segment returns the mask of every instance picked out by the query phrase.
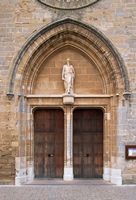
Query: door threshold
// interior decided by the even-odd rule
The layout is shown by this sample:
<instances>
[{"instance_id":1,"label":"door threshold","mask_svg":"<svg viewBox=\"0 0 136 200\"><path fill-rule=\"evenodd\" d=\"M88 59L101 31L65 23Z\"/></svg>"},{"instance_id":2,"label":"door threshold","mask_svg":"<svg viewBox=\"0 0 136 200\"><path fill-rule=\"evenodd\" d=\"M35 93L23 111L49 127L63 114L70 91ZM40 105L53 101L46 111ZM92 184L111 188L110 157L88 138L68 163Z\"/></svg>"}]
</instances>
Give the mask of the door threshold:
<instances>
[{"instance_id":1,"label":"door threshold","mask_svg":"<svg viewBox=\"0 0 136 200\"><path fill-rule=\"evenodd\" d=\"M110 185L112 184L102 179L75 179L68 181L62 180L64 179L54 178L35 178L32 182L27 184L28 185Z\"/></svg>"}]
</instances>

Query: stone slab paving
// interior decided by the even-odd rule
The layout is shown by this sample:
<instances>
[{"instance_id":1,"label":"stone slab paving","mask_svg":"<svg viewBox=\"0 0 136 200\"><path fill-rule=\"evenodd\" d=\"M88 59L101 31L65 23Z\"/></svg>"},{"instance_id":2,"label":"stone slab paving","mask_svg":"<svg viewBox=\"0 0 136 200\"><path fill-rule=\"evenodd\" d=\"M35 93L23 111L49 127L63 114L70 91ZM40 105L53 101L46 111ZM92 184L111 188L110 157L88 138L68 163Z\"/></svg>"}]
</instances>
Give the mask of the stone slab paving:
<instances>
[{"instance_id":1,"label":"stone slab paving","mask_svg":"<svg viewBox=\"0 0 136 200\"><path fill-rule=\"evenodd\" d=\"M77 182L70 184L71 183L65 184L61 183L54 184L50 183L46 184L35 184L20 186L0 186L0 200L136 200L136 185L126 186L117 186L100 182L100 184L99 185L97 181L95 182L83 181L85 182Z\"/></svg>"}]
</instances>

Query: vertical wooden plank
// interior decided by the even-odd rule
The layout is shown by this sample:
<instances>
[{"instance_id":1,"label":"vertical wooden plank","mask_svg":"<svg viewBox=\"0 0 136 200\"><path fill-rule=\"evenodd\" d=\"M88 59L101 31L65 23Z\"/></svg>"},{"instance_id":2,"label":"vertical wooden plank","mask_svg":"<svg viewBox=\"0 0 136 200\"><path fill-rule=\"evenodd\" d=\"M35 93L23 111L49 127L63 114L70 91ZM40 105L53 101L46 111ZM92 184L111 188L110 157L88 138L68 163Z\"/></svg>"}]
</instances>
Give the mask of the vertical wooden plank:
<instances>
[{"instance_id":1,"label":"vertical wooden plank","mask_svg":"<svg viewBox=\"0 0 136 200\"><path fill-rule=\"evenodd\" d=\"M41 133L42 132L37 132L37 135L36 133L34 138L37 142L35 146L35 157L34 161L35 169L35 176L38 177L42 177L44 170L44 160L43 151L44 149L43 136ZM40 134L40 138L39 136Z\"/></svg>"}]
</instances>

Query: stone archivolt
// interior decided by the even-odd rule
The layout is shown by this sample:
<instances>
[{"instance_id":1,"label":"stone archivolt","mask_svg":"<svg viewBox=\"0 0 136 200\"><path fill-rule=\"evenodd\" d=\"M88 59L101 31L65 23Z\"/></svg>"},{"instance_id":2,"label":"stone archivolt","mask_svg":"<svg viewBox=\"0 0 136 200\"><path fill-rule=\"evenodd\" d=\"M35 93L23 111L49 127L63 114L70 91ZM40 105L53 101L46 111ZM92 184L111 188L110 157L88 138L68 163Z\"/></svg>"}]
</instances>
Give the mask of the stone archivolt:
<instances>
[{"instance_id":1,"label":"stone archivolt","mask_svg":"<svg viewBox=\"0 0 136 200\"><path fill-rule=\"evenodd\" d=\"M109 41L99 32L93 27L89 27L83 24L70 19L66 19L55 23L45 28L42 28L38 33L31 37L29 41L25 44L13 65L9 80L8 93L20 93L25 95L32 94L34 82L39 70L41 66L50 56L63 49L73 48L79 51L87 57L90 61L98 70L103 81L104 89L104 93L107 94L123 93L125 91L129 91L129 83L126 70L120 57Z\"/></svg>"},{"instance_id":2,"label":"stone archivolt","mask_svg":"<svg viewBox=\"0 0 136 200\"><path fill-rule=\"evenodd\" d=\"M26 42L12 65L12 69L9 76L8 89L8 94L15 95L15 99L14 103L12 102L16 108L16 119L18 123L17 133L21 137L19 142L21 150L20 157L16 157L16 172L21 171L20 178L18 173L16 179L23 179L22 172L31 179L33 176L33 143L33 134L34 136L33 128L34 126L33 113L36 108L43 107L54 108L58 107L63 109L67 118L65 121L65 135L68 135L66 131L68 126L68 122L72 124L72 114L74 109L83 107L96 108L102 109L104 113L104 160L103 165L105 170L109 170L104 173L105 180L110 180L111 176L112 162L112 158L116 158L117 150L116 138L117 134L117 112L119 100L122 100L122 96L123 92L129 92L129 82L127 72L123 62L113 45L106 39L104 35L94 28L70 19L64 19L66 20L59 21L46 27L44 27L36 33ZM72 106L62 104L64 103L62 99L64 91L63 82L61 79L62 67L66 58L70 58L76 72L75 85L74 90L75 88L75 99ZM20 170L22 169L20 164L21 159L25 159L27 167L27 173ZM71 159L72 163L72 151L67 151L68 155ZM72 127L70 124L71 129L69 133L72 141ZM119 184L121 184L121 175L119 175ZM24 140L26 140L27 148L24 144ZM70 166L66 159L67 166ZM88 76L88 81L84 78ZM72 150L72 142L71 142L70 146ZM96 91L92 89L96 87ZM92 85L90 80L93 80ZM26 177L24 179L26 182Z\"/></svg>"}]
</instances>

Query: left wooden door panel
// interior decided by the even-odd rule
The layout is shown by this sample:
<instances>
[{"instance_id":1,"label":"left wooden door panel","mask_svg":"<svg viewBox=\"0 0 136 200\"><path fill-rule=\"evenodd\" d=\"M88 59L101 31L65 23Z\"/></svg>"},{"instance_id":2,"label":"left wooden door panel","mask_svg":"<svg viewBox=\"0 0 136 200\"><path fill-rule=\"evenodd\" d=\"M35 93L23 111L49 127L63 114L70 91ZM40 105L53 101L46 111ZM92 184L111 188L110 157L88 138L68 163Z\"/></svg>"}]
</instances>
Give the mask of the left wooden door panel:
<instances>
[{"instance_id":1,"label":"left wooden door panel","mask_svg":"<svg viewBox=\"0 0 136 200\"><path fill-rule=\"evenodd\" d=\"M64 114L62 110L58 109L40 109L35 111L34 116L34 165L35 177L50 178L62 178L63 176L64 160Z\"/></svg>"}]
</instances>

